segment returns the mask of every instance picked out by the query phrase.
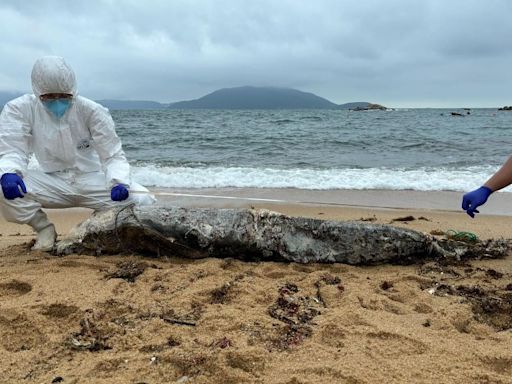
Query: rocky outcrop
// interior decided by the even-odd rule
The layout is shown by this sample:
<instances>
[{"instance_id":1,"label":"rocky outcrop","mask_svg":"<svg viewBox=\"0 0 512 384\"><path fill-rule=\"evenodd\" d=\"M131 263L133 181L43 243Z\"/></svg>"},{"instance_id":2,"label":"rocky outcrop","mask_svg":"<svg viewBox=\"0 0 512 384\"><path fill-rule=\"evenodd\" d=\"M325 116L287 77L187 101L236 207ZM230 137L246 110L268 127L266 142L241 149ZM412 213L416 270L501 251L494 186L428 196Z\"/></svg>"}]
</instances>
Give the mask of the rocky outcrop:
<instances>
[{"instance_id":1,"label":"rocky outcrop","mask_svg":"<svg viewBox=\"0 0 512 384\"><path fill-rule=\"evenodd\" d=\"M357 107L351 110L357 111L361 111L376 110L388 110L388 108L379 104L376 104L370 103L365 107Z\"/></svg>"}]
</instances>

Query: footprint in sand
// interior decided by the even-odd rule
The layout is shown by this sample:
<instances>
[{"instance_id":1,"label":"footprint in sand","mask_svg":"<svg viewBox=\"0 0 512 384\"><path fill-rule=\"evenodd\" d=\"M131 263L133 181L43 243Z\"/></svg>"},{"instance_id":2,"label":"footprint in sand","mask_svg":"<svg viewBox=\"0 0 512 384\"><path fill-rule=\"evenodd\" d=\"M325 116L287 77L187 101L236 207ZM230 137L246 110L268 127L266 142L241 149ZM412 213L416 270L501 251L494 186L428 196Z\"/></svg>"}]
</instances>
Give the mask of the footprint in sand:
<instances>
[{"instance_id":1,"label":"footprint in sand","mask_svg":"<svg viewBox=\"0 0 512 384\"><path fill-rule=\"evenodd\" d=\"M358 297L359 304L362 308L374 311L385 311L397 315L405 315L411 313L407 306L403 305L400 303L395 303L387 299L380 299L375 295L373 299L372 297L368 298Z\"/></svg>"},{"instance_id":2,"label":"footprint in sand","mask_svg":"<svg viewBox=\"0 0 512 384\"><path fill-rule=\"evenodd\" d=\"M16 280L12 280L4 283L0 283L0 296L20 296L28 293L32 290L32 286L28 283Z\"/></svg>"},{"instance_id":3,"label":"footprint in sand","mask_svg":"<svg viewBox=\"0 0 512 384\"><path fill-rule=\"evenodd\" d=\"M67 305L59 303L53 303L55 304L46 305L42 306L41 314L47 317L55 319L60 319L67 318L78 311L78 307L71 305Z\"/></svg>"},{"instance_id":4,"label":"footprint in sand","mask_svg":"<svg viewBox=\"0 0 512 384\"><path fill-rule=\"evenodd\" d=\"M243 353L235 352L229 352L226 356L226 362L231 368L235 368L240 369L248 373L253 373L262 372L265 368L265 359L264 354L258 351L247 351Z\"/></svg>"},{"instance_id":5,"label":"footprint in sand","mask_svg":"<svg viewBox=\"0 0 512 384\"><path fill-rule=\"evenodd\" d=\"M512 374L512 357L502 357L491 356L487 357L481 357L480 359L486 368L499 374Z\"/></svg>"},{"instance_id":6,"label":"footprint in sand","mask_svg":"<svg viewBox=\"0 0 512 384\"><path fill-rule=\"evenodd\" d=\"M377 332L370 332L365 335L368 339L367 345L369 346L371 351L377 351L381 356L388 357L398 357L408 355L412 355L425 353L428 349L427 345L421 341L394 333L381 331Z\"/></svg>"},{"instance_id":7,"label":"footprint in sand","mask_svg":"<svg viewBox=\"0 0 512 384\"><path fill-rule=\"evenodd\" d=\"M344 340L346 339L346 333L348 333L336 324L327 324L321 331L320 336L323 344L333 347L337 348L341 348L345 346Z\"/></svg>"},{"instance_id":8,"label":"footprint in sand","mask_svg":"<svg viewBox=\"0 0 512 384\"><path fill-rule=\"evenodd\" d=\"M46 344L47 340L46 335L29 320L25 314L20 314L12 313L8 316L0 315L0 343L3 348L9 352L16 352L28 350Z\"/></svg>"}]
</instances>

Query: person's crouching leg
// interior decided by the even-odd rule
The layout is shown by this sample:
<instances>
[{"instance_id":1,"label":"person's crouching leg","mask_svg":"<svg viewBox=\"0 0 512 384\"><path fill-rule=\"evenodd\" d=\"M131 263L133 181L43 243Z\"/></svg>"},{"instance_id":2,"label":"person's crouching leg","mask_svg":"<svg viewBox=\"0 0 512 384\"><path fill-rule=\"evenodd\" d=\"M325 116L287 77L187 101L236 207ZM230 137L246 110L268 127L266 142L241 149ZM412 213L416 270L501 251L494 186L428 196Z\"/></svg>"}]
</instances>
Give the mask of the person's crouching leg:
<instances>
[{"instance_id":1,"label":"person's crouching leg","mask_svg":"<svg viewBox=\"0 0 512 384\"><path fill-rule=\"evenodd\" d=\"M26 194L23 198L19 198L12 200L8 200L0 196L0 210L4 218L9 222L21 224L27 224L31 226L37 234L36 242L31 250L51 251L57 238L55 227L48 219L47 215L41 210L41 204Z\"/></svg>"},{"instance_id":2,"label":"person's crouching leg","mask_svg":"<svg viewBox=\"0 0 512 384\"><path fill-rule=\"evenodd\" d=\"M47 252L52 250L54 245L57 238L57 234L54 226L48 219L47 215L41 209L34 216L28 224L35 230L37 234L37 238L32 250L38 250Z\"/></svg>"}]
</instances>

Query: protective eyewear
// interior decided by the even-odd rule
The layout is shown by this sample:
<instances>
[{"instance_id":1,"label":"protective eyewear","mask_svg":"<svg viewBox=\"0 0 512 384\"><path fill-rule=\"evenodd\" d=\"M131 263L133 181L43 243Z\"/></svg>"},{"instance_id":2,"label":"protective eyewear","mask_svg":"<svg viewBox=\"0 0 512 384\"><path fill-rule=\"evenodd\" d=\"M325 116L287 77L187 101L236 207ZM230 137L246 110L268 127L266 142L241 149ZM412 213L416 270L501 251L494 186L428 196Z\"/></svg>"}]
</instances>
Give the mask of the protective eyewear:
<instances>
[{"instance_id":1,"label":"protective eyewear","mask_svg":"<svg viewBox=\"0 0 512 384\"><path fill-rule=\"evenodd\" d=\"M72 99L73 97L73 95L72 94L62 93L47 93L49 94L44 94L40 96L40 100L45 101L55 100L60 99Z\"/></svg>"}]
</instances>

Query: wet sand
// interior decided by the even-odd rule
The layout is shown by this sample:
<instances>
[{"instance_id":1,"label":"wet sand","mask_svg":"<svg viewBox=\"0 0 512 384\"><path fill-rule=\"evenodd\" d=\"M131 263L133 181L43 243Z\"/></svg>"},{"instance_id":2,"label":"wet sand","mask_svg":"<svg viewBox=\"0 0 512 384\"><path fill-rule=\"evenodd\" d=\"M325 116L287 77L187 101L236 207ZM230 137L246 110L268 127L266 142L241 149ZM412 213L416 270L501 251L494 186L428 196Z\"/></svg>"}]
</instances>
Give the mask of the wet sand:
<instances>
[{"instance_id":1,"label":"wet sand","mask_svg":"<svg viewBox=\"0 0 512 384\"><path fill-rule=\"evenodd\" d=\"M0 382L69 383L380 383L512 383L512 259L473 261L457 265L445 265L434 262L407 266L386 265L367 267L317 264L253 263L227 259L186 260L173 258L161 260L132 256L100 256L73 255L58 257L29 250L33 235L29 228L2 222L0 231ZM383 191L324 193L320 191L210 190L160 190L162 202L186 206L243 207L267 208L290 215L339 220L362 220L406 227L426 232L471 231L482 239L502 237L512 238L512 216L500 207L512 208L508 194L498 194L474 221L458 209L460 194L447 192L394 194ZM91 213L86 209L48 211L61 236ZM167 195L170 193L239 196L242 200Z\"/></svg>"}]
</instances>

